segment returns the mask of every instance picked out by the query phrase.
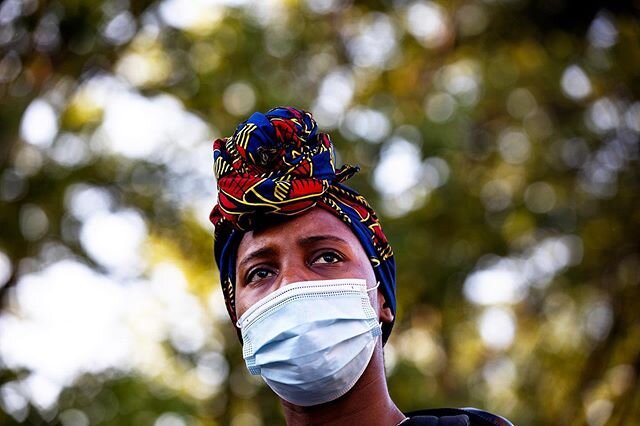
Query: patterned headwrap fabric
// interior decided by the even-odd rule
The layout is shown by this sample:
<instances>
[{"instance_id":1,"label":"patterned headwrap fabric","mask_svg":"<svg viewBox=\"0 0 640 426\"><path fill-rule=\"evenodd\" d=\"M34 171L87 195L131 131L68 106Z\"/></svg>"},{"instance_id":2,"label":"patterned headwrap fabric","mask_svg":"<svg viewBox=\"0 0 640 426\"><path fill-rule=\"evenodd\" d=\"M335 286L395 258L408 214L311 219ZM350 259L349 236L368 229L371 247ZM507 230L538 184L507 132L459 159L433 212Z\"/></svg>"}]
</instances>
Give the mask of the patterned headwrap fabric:
<instances>
[{"instance_id":1,"label":"patterned headwrap fabric","mask_svg":"<svg viewBox=\"0 0 640 426\"><path fill-rule=\"evenodd\" d=\"M235 309L235 265L238 246L244 233L254 228L262 216L290 216L300 214L315 206L327 210L347 224L359 240L368 256L385 299L395 316L396 307L395 290L395 263L392 251L375 213L363 197L342 183L358 171L358 167L345 165L336 171L334 149L328 134L317 132L317 125L310 113L288 107L278 107L264 114L256 113L238 126L233 136L216 140L214 144L214 170L218 188L218 203L211 212L210 219L215 227L215 257L219 272L227 309L234 325L237 321ZM393 323L383 326L383 341L389 337Z\"/></svg>"}]
</instances>

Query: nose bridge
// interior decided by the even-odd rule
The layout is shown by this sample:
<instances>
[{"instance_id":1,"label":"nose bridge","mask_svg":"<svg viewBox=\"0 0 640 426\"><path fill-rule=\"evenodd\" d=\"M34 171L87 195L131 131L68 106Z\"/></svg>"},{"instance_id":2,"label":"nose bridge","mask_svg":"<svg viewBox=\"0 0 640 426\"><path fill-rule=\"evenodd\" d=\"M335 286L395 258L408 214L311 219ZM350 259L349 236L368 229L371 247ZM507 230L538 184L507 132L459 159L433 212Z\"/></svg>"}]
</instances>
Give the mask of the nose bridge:
<instances>
[{"instance_id":1,"label":"nose bridge","mask_svg":"<svg viewBox=\"0 0 640 426\"><path fill-rule=\"evenodd\" d=\"M298 255L295 250L289 250L284 257L279 275L278 286L279 288L296 282L307 281L313 279L312 273L307 266L303 258Z\"/></svg>"}]
</instances>

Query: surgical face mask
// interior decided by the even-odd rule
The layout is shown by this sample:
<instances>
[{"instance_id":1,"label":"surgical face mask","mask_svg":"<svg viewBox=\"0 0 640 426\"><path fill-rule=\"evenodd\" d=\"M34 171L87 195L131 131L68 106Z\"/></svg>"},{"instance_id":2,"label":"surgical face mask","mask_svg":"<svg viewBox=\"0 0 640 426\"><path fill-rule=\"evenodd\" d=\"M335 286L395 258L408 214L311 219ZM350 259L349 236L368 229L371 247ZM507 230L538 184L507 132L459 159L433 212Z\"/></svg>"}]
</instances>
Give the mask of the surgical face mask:
<instances>
[{"instance_id":1,"label":"surgical face mask","mask_svg":"<svg viewBox=\"0 0 640 426\"><path fill-rule=\"evenodd\" d=\"M260 375L275 393L288 402L302 406L317 405L337 399L352 388L365 370L372 356L377 339L382 334L376 313L369 300L368 292L378 287L368 289L364 279L339 279L334 280L300 282L284 286L253 305L239 319L237 325L241 330L243 341L243 356L251 375Z\"/></svg>"}]
</instances>

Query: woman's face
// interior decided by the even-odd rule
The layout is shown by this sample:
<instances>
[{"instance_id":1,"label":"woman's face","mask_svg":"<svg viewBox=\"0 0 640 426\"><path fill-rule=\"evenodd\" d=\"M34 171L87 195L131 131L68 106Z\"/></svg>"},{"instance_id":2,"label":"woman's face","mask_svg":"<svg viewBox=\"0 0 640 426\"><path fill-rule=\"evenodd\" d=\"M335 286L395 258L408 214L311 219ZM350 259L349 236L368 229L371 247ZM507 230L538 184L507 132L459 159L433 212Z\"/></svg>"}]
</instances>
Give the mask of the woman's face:
<instances>
[{"instance_id":1,"label":"woman's face","mask_svg":"<svg viewBox=\"0 0 640 426\"><path fill-rule=\"evenodd\" d=\"M368 287L373 287L376 281L372 266L360 243L349 227L332 214L320 208L315 207L306 213L258 231L247 232L239 244L236 263L236 313L238 318L251 306L272 292L288 284L302 281L344 278L360 278L366 280ZM382 294L378 292L378 297L371 293L372 305L378 313L383 301Z\"/></svg>"}]
</instances>

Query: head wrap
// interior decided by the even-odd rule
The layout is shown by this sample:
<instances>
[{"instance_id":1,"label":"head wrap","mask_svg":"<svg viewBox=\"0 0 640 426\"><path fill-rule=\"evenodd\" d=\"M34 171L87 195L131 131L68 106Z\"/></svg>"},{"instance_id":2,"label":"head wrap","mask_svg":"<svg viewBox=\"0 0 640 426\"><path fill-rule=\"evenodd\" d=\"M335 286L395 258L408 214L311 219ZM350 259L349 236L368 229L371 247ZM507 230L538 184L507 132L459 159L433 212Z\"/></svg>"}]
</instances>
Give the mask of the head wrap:
<instances>
[{"instance_id":1,"label":"head wrap","mask_svg":"<svg viewBox=\"0 0 640 426\"><path fill-rule=\"evenodd\" d=\"M336 171L334 149L328 134L317 132L317 125L310 113L289 107L278 107L264 114L256 113L238 126L233 136L216 140L214 144L214 170L218 188L218 203L211 212L210 219L215 227L215 256L227 309L234 325L237 321L235 309L235 268L237 249L244 232L254 229L262 216L293 216L304 212L315 206L325 209L335 215L349 227L359 240L371 263L385 300L395 316L396 307L395 290L395 263L392 251L375 213L364 198L354 190L341 183L358 172L359 168L347 164ZM383 341L389 337L393 323L383 325Z\"/></svg>"}]
</instances>

